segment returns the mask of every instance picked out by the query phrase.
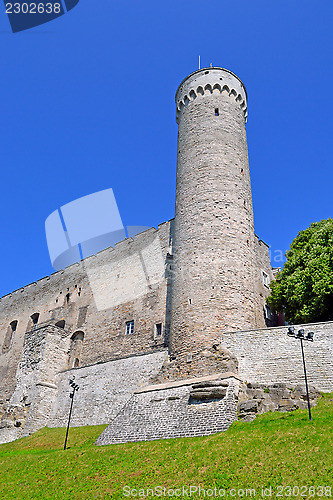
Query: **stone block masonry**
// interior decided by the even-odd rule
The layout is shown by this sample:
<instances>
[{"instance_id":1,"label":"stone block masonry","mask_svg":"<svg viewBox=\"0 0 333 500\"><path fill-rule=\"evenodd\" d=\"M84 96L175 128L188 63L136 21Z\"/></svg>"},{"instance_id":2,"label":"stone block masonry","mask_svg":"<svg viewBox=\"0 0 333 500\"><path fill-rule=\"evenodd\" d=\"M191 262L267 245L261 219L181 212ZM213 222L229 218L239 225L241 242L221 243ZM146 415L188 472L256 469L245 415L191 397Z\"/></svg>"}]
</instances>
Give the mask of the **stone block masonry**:
<instances>
[{"instance_id":1,"label":"stone block masonry","mask_svg":"<svg viewBox=\"0 0 333 500\"><path fill-rule=\"evenodd\" d=\"M227 430L232 423L237 419L237 399L239 384L238 377L230 374L226 377L215 376L215 381L219 382L218 387L226 388L217 395L213 389L209 398L195 398L195 385L201 383L203 387L211 386L212 377L198 379L155 386L151 386L136 393L132 397L95 443L99 445L184 437L204 436Z\"/></svg>"},{"instance_id":2,"label":"stone block masonry","mask_svg":"<svg viewBox=\"0 0 333 500\"><path fill-rule=\"evenodd\" d=\"M116 416L138 388L147 385L151 377L155 375L161 367L167 355L166 349L152 354L133 356L122 359L57 373L53 370L52 361L50 369L45 371L45 376L41 379L41 374L37 367L30 369L30 361L21 367L22 377L1 421L0 430L0 442L7 442L30 434L43 426L54 427L63 427L67 425L70 403L70 391L69 380L75 376L75 381L79 386L79 390L75 395L71 426L97 425L109 423ZM47 363L42 363L45 369Z\"/></svg>"},{"instance_id":3,"label":"stone block masonry","mask_svg":"<svg viewBox=\"0 0 333 500\"><path fill-rule=\"evenodd\" d=\"M239 392L238 411L238 418L248 421L252 421L257 414L269 411L278 411L282 412L308 408L306 388L301 385L291 387L283 383L276 383L272 385L258 384L247 383L242 385ZM321 396L320 392L316 388L309 386L309 398L311 406L315 405L317 401Z\"/></svg>"},{"instance_id":4,"label":"stone block masonry","mask_svg":"<svg viewBox=\"0 0 333 500\"><path fill-rule=\"evenodd\" d=\"M70 387L68 382L71 377L75 376L75 383L79 385L79 390L75 395L75 405L72 416L71 425L75 426L96 425L108 423L119 414L123 407L137 389L146 385L149 381L160 369L167 355L167 350L162 350L151 354L132 356L118 360L108 362L59 373L56 379L58 390L57 397L54 402L51 417L48 426L53 427L62 427L67 425L68 414L70 401L69 397Z\"/></svg>"},{"instance_id":5,"label":"stone block masonry","mask_svg":"<svg viewBox=\"0 0 333 500\"><path fill-rule=\"evenodd\" d=\"M14 292L0 299L0 414L2 405L9 402L17 386L17 374L29 336L31 342L38 344L40 338L39 327L43 325L60 325L67 340L67 350L70 351L76 333L81 332L82 348L79 356L71 356L69 352L64 352L63 369L70 369L74 366L85 366L137 354L142 354L159 350L165 346L168 327L168 320L166 316L167 292L167 255L170 250L172 234L172 221L160 225L158 230L153 228L116 245L65 269ZM134 321L134 331L132 335L126 335L126 321ZM156 335L155 324L161 324L160 334Z\"/></svg>"},{"instance_id":6,"label":"stone block masonry","mask_svg":"<svg viewBox=\"0 0 333 500\"><path fill-rule=\"evenodd\" d=\"M278 382L294 385L298 383L304 384L304 375L300 341L287 335L288 327L276 327L265 329L224 333L221 339L221 344L237 357L239 365L238 374L244 381L263 384L272 384ZM306 332L314 331L314 342L303 341L308 380L309 384L324 392L333 391L333 322L311 324L297 325L296 330L304 328Z\"/></svg>"}]
</instances>

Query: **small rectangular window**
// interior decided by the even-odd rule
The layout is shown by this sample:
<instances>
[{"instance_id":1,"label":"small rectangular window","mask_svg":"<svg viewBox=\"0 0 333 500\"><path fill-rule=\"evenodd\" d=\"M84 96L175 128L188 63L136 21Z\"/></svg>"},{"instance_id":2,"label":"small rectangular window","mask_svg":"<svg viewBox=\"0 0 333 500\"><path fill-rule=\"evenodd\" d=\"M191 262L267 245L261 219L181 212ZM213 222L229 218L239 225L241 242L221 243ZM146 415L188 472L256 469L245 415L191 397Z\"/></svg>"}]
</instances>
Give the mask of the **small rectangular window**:
<instances>
[{"instance_id":1,"label":"small rectangular window","mask_svg":"<svg viewBox=\"0 0 333 500\"><path fill-rule=\"evenodd\" d=\"M155 325L155 336L157 337L161 337L162 335L162 323L158 323L156 324Z\"/></svg>"},{"instance_id":2,"label":"small rectangular window","mask_svg":"<svg viewBox=\"0 0 333 500\"><path fill-rule=\"evenodd\" d=\"M264 306L265 310L265 318L269 320L273 319L272 318L272 314L271 310L269 306L266 305Z\"/></svg>"},{"instance_id":3,"label":"small rectangular window","mask_svg":"<svg viewBox=\"0 0 333 500\"><path fill-rule=\"evenodd\" d=\"M264 272L263 273L263 282L264 286L270 287L269 286L269 279L268 275Z\"/></svg>"},{"instance_id":4,"label":"small rectangular window","mask_svg":"<svg viewBox=\"0 0 333 500\"><path fill-rule=\"evenodd\" d=\"M219 108L215 108L215 116L219 116Z\"/></svg>"},{"instance_id":5,"label":"small rectangular window","mask_svg":"<svg viewBox=\"0 0 333 500\"><path fill-rule=\"evenodd\" d=\"M127 335L129 334L133 334L134 332L134 320L132 320L127 322L126 323L126 329L125 334Z\"/></svg>"}]
</instances>

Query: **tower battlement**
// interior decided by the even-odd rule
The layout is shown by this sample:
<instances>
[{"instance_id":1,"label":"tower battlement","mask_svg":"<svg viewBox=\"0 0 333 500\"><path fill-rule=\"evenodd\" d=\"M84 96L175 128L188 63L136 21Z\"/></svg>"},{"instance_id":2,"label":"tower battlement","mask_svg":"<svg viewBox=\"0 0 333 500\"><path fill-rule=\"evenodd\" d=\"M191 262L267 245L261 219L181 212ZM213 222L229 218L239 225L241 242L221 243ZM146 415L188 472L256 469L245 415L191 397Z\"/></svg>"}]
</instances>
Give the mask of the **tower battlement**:
<instances>
[{"instance_id":1,"label":"tower battlement","mask_svg":"<svg viewBox=\"0 0 333 500\"><path fill-rule=\"evenodd\" d=\"M179 118L184 107L190 102L201 96L208 94L227 92L231 96L238 102L244 114L245 122L247 118L247 94L246 89L242 81L233 73L226 69L218 67L205 68L195 71L183 80L177 90L175 99L176 103L176 120L179 124Z\"/></svg>"}]
</instances>

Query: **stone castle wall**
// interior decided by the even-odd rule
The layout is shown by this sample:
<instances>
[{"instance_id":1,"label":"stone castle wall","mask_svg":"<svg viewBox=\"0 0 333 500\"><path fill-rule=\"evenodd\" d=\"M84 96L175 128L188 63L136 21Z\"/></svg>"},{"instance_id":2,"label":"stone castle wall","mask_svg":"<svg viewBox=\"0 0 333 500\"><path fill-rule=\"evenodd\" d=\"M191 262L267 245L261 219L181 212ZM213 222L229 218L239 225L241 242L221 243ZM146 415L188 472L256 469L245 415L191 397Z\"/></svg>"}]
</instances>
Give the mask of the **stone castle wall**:
<instances>
[{"instance_id":1,"label":"stone castle wall","mask_svg":"<svg viewBox=\"0 0 333 500\"><path fill-rule=\"evenodd\" d=\"M267 315L265 306L266 300L270 293L269 283L272 281L273 277L269 254L269 248L267 244L256 236L255 237L255 265L254 269L255 277L255 316L256 314L255 323L257 328L261 328L272 325L272 320ZM267 276L267 285L265 282L265 276Z\"/></svg>"},{"instance_id":2,"label":"stone castle wall","mask_svg":"<svg viewBox=\"0 0 333 500\"><path fill-rule=\"evenodd\" d=\"M45 425L65 425L68 385L68 378L74 374L84 389L76 397L77 407L74 425L86 425L90 423L104 423L113 416L113 408L120 408L143 380L158 376L157 365L161 367L166 360L165 348L168 344L171 306L170 300L173 275L172 241L173 237L173 221L159 225L158 231L153 228L118 244L82 261L0 299L0 415L1 440L10 440L34 431ZM131 370L150 353L153 357L154 370L143 376L145 370L138 368L138 376ZM117 363L129 374L122 379L115 375ZM134 334L125 335L126 322L134 320ZM108 377L114 379L115 384L112 389L105 383ZM156 324L162 324L161 335L157 335ZM15 331L11 331L10 325L17 322ZM31 317L39 314L36 325Z\"/></svg>"},{"instance_id":3,"label":"stone castle wall","mask_svg":"<svg viewBox=\"0 0 333 500\"><path fill-rule=\"evenodd\" d=\"M9 402L17 385L17 375L20 361L25 355L25 351L31 338L38 344L38 339L41 334L40 328L59 324L67 344L60 363L63 370L78 366L84 366L132 355L158 351L165 346L165 335L168 330L168 320L166 316L166 308L168 301L167 256L171 246L172 222L160 225L158 231L153 228L118 244L82 261L0 299L0 406ZM126 336L126 322L134 320L134 333ZM37 325L33 324L32 315L39 314ZM10 324L17 321L16 331L11 332ZM156 332L156 324L162 324L161 335ZM79 332L77 343L75 335Z\"/></svg>"},{"instance_id":4,"label":"stone castle wall","mask_svg":"<svg viewBox=\"0 0 333 500\"><path fill-rule=\"evenodd\" d=\"M47 362L51 362L55 368L55 356L46 356L42 363L43 367L39 371L37 366L31 370L31 359L26 358L20 369L20 374L25 376L19 378L19 383L1 422L0 429L0 443L9 441L26 436L44 426L53 427L63 427L67 426L70 404L69 394L72 390L69 384L69 380L74 378L80 389L75 394L71 425L77 426L107 424L116 416L138 388L147 385L151 377L157 373L166 357L167 353L165 349L151 354L132 356L126 358L70 370L59 371L60 366L55 370L51 368L45 377L43 372ZM51 329L57 328L48 326L49 334ZM36 349L33 358L37 359ZM61 345L66 343L64 337ZM45 338L45 330L41 337Z\"/></svg>"},{"instance_id":5,"label":"stone castle wall","mask_svg":"<svg viewBox=\"0 0 333 500\"><path fill-rule=\"evenodd\" d=\"M222 334L221 342L238 360L238 375L245 381L250 383L271 384L278 382L295 385L304 383L304 375L300 341L292 337L287 336L287 327L275 327L258 330L231 332ZM303 341L308 380L308 383L321 391L328 392L333 391L333 322L299 325L295 329L305 328L305 332L314 331L314 342Z\"/></svg>"}]
</instances>

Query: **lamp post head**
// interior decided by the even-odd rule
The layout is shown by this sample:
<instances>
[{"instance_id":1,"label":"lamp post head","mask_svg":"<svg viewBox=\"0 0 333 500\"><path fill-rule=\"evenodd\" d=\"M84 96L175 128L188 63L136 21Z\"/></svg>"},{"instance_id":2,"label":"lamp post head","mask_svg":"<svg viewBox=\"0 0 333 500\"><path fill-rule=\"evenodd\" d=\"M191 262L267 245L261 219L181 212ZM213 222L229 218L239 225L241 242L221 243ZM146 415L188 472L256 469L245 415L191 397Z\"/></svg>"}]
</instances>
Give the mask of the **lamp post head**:
<instances>
[{"instance_id":1,"label":"lamp post head","mask_svg":"<svg viewBox=\"0 0 333 500\"><path fill-rule=\"evenodd\" d=\"M304 329L300 329L297 334L297 338L302 339L304 339Z\"/></svg>"},{"instance_id":2,"label":"lamp post head","mask_svg":"<svg viewBox=\"0 0 333 500\"><path fill-rule=\"evenodd\" d=\"M315 332L308 332L307 335L306 340L311 341L313 341L314 333Z\"/></svg>"},{"instance_id":3,"label":"lamp post head","mask_svg":"<svg viewBox=\"0 0 333 500\"><path fill-rule=\"evenodd\" d=\"M69 382L70 386L72 387L74 391L78 391L79 387L78 385L74 383L74 381L70 379Z\"/></svg>"},{"instance_id":4,"label":"lamp post head","mask_svg":"<svg viewBox=\"0 0 333 500\"><path fill-rule=\"evenodd\" d=\"M291 325L288 329L287 335L290 336L295 336L295 328L292 326Z\"/></svg>"}]
</instances>

